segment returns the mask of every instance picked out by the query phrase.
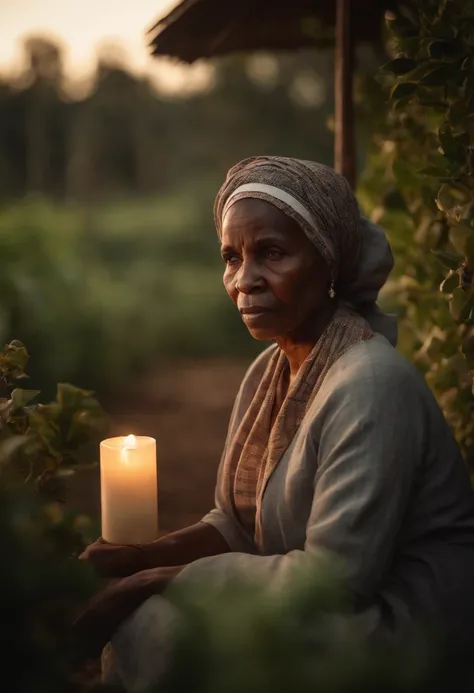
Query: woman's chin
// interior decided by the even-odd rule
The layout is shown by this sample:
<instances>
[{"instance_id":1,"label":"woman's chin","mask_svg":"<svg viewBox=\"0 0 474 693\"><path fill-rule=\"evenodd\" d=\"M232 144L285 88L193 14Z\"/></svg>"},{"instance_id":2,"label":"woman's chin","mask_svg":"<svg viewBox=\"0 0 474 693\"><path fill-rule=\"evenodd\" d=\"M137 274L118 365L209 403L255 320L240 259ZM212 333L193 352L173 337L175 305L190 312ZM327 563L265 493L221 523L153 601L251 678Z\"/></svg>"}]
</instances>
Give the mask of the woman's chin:
<instances>
[{"instance_id":1,"label":"woman's chin","mask_svg":"<svg viewBox=\"0 0 474 693\"><path fill-rule=\"evenodd\" d=\"M243 316L243 321L252 337L257 340L262 341L270 341L275 339L282 331L277 328L281 327L270 312L265 313L249 314Z\"/></svg>"},{"instance_id":2,"label":"woman's chin","mask_svg":"<svg viewBox=\"0 0 474 693\"><path fill-rule=\"evenodd\" d=\"M254 339L261 341L272 341L276 339L277 335L276 336L273 330L261 328L256 328L258 327L251 328L247 326L250 334Z\"/></svg>"}]
</instances>

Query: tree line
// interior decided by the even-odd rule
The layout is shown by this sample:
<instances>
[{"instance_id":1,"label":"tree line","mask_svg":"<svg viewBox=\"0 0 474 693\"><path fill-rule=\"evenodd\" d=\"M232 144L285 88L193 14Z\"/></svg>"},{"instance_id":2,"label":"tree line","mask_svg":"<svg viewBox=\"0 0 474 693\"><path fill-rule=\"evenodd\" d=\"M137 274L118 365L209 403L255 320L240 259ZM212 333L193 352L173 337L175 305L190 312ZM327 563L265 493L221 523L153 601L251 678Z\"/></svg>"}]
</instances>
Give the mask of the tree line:
<instances>
[{"instance_id":1,"label":"tree line","mask_svg":"<svg viewBox=\"0 0 474 693\"><path fill-rule=\"evenodd\" d=\"M2 199L20 198L31 192L51 197L87 203L117 195L153 195L205 180L217 185L228 167L244 157L257 154L284 154L316 159L328 163L332 161L332 133L330 127L333 109L332 75L332 55L313 51L277 56L235 57L217 62L210 89L184 98L159 93L148 78L131 75L123 64L106 57L99 58L90 94L74 99L65 91L63 55L59 45L40 37L30 37L24 41L27 67L19 79L0 81L0 195Z\"/></svg>"}]
</instances>

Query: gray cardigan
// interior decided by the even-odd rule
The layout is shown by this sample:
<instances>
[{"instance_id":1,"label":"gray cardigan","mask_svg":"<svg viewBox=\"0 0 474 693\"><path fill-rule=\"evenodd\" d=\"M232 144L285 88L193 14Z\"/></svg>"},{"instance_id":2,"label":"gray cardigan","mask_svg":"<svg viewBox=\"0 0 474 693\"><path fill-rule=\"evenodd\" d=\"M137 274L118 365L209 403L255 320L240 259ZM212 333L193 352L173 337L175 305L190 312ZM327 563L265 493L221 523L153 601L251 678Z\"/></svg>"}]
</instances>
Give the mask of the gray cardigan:
<instances>
[{"instance_id":1,"label":"gray cardigan","mask_svg":"<svg viewBox=\"0 0 474 693\"><path fill-rule=\"evenodd\" d=\"M202 519L222 533L233 553L198 560L184 569L178 581L202 577L206 583L224 584L230 576L240 575L276 585L287 579L294 566L324 561L331 556L341 559L356 603L377 607L374 614L395 630L414 618L452 612L453 602L463 592L460 607L465 611L474 583L474 499L468 474L452 434L430 390L415 368L379 334L371 340L355 345L333 365L292 442L268 482L262 502L263 555L258 555L253 541L236 518L222 507L222 479L218 476L215 508ZM239 390L230 423L226 446L230 444L274 347L270 347L252 364Z\"/></svg>"}]
</instances>

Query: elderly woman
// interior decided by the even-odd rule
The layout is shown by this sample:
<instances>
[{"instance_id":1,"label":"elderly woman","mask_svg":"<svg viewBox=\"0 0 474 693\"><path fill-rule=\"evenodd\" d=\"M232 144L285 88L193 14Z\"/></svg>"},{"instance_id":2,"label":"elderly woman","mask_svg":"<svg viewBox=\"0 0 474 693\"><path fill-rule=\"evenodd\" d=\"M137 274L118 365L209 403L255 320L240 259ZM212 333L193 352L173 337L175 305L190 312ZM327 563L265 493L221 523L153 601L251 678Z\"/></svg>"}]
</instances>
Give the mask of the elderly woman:
<instances>
[{"instance_id":1,"label":"elderly woman","mask_svg":"<svg viewBox=\"0 0 474 693\"><path fill-rule=\"evenodd\" d=\"M171 581L202 581L217 588L238 575L278 587L290 579L295 566L324 564L331 555L344 565L355 612L368 614L373 632L399 635L417 620L435 619L446 628L460 628L463 614L469 612L474 581L474 502L465 465L441 412L421 376L396 350L396 320L377 309L376 298L392 268L392 255L382 230L363 219L347 181L327 167L316 163L277 157L259 157L246 160L231 169L215 203L215 220L225 266L224 285L253 338L274 342L251 364L237 395L218 474L215 508L197 524L143 546L116 546L97 541L82 555L104 576L122 578L100 593L77 623L99 650L111 636L123 682L133 691L138 676L158 677L156 660L161 630L172 612L164 597L152 597L163 592Z\"/></svg>"}]
</instances>

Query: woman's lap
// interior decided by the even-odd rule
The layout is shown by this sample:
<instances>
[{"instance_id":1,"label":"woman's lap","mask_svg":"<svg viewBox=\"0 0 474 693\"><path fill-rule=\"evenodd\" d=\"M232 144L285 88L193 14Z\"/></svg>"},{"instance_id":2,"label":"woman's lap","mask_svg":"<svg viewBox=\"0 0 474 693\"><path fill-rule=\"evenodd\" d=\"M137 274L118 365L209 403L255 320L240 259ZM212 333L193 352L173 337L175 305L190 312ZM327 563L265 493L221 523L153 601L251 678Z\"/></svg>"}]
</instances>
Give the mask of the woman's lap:
<instances>
[{"instance_id":1,"label":"woman's lap","mask_svg":"<svg viewBox=\"0 0 474 693\"><path fill-rule=\"evenodd\" d=\"M152 687L156 688L169 665L176 638L175 636L179 619L178 613L175 607L163 597L156 595L144 602L121 626L104 652L102 659L103 675L103 683L122 685L128 693L144 693Z\"/></svg>"}]
</instances>

